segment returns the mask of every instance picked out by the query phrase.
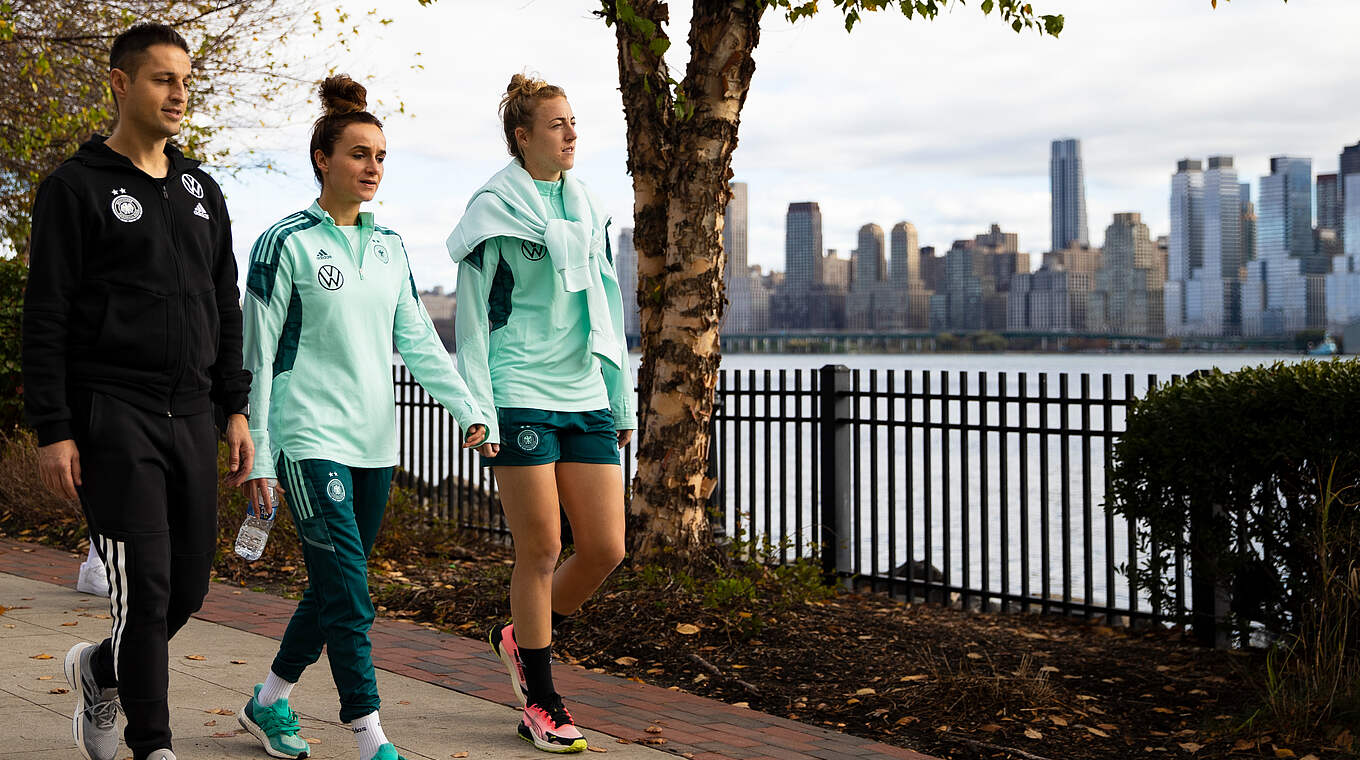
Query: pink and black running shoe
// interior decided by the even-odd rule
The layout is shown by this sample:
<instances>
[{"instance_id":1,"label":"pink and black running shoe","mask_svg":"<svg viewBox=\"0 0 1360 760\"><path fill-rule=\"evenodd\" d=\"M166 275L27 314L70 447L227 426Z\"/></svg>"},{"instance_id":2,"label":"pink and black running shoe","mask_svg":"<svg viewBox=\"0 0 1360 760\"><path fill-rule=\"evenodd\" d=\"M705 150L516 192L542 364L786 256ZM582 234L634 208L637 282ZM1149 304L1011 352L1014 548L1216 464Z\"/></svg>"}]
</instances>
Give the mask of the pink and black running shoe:
<instances>
[{"instance_id":1,"label":"pink and black running shoe","mask_svg":"<svg viewBox=\"0 0 1360 760\"><path fill-rule=\"evenodd\" d=\"M493 627L489 635L489 642L494 652L506 667L510 677L512 688L520 705L524 706L527 702L527 689L525 672L513 634L513 624Z\"/></svg>"},{"instance_id":2,"label":"pink and black running shoe","mask_svg":"<svg viewBox=\"0 0 1360 760\"><path fill-rule=\"evenodd\" d=\"M541 750L554 753L578 753L587 749L587 741L574 724L572 717L563 704L559 695L555 694L544 704L535 703L525 706L518 730L519 736Z\"/></svg>"}]
</instances>

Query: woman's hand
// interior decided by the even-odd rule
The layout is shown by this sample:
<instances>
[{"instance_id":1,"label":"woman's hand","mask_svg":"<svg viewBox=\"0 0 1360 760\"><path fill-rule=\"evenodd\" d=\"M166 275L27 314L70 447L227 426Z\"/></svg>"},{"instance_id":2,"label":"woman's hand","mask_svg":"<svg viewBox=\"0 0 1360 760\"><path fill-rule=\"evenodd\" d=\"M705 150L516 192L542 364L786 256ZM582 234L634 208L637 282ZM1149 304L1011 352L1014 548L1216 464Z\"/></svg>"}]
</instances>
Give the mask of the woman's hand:
<instances>
[{"instance_id":1,"label":"woman's hand","mask_svg":"<svg viewBox=\"0 0 1360 760\"><path fill-rule=\"evenodd\" d=\"M621 430L617 431L618 441L618 447L621 449L625 448L631 441L633 436L634 431L630 429L628 430Z\"/></svg>"},{"instance_id":2,"label":"woman's hand","mask_svg":"<svg viewBox=\"0 0 1360 760\"><path fill-rule=\"evenodd\" d=\"M483 457L494 458L499 453L500 444L486 443L477 448L479 452Z\"/></svg>"},{"instance_id":3,"label":"woman's hand","mask_svg":"<svg viewBox=\"0 0 1360 760\"><path fill-rule=\"evenodd\" d=\"M267 520L274 518L272 505L274 501L270 499L268 492L270 478L257 478L246 481L241 487L248 504L248 508L258 517ZM276 482L273 486L276 496L284 493L284 488ZM260 508L262 506L270 512L265 515Z\"/></svg>"},{"instance_id":4,"label":"woman's hand","mask_svg":"<svg viewBox=\"0 0 1360 760\"><path fill-rule=\"evenodd\" d=\"M479 446L487 438L488 429L486 425L478 423L473 425L469 428L462 444L462 448L473 448Z\"/></svg>"}]
</instances>

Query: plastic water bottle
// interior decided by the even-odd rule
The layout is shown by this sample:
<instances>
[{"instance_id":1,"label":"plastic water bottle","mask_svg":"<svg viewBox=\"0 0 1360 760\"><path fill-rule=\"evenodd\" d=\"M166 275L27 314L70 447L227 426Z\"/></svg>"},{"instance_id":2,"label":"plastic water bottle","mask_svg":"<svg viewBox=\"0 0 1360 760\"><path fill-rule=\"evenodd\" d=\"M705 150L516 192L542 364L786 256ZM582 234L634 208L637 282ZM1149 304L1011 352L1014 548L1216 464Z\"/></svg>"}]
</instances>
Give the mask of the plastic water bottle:
<instances>
[{"instance_id":1,"label":"plastic water bottle","mask_svg":"<svg viewBox=\"0 0 1360 760\"><path fill-rule=\"evenodd\" d=\"M247 561L255 561L262 555L277 512L279 502L276 489L277 481L273 479L267 479L263 498L259 504L248 504L246 516L241 525L235 543L235 552Z\"/></svg>"}]
</instances>

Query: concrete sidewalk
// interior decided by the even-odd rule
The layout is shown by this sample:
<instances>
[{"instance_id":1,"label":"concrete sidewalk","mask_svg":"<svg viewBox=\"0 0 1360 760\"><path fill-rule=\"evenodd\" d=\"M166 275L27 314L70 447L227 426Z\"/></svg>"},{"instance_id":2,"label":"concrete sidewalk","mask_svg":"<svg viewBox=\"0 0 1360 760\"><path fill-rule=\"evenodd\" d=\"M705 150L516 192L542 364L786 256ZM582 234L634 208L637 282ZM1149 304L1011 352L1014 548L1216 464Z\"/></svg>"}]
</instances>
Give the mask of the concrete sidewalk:
<instances>
[{"instance_id":1,"label":"concrete sidewalk","mask_svg":"<svg viewBox=\"0 0 1360 760\"><path fill-rule=\"evenodd\" d=\"M12 736L0 745L0 758L54 760L74 757L70 716L75 702L61 672L66 649L81 640L98 640L108 633L107 602L63 587L0 573L0 605L9 608L0 618L0 712L12 728ZM199 620L192 620L170 644L170 706L176 751L181 760L265 757L257 741L238 726L236 714L262 679L279 643L274 639ZM456 757L492 759L533 757L540 754L515 735L518 710L379 669L378 676L385 731L406 757L445 760ZM357 757L351 732L337 721L337 696L324 658L306 673L292 700L316 759ZM636 744L618 744L614 737L587 730L588 742L620 760L671 757L666 753Z\"/></svg>"},{"instance_id":2,"label":"concrete sidewalk","mask_svg":"<svg viewBox=\"0 0 1360 760\"><path fill-rule=\"evenodd\" d=\"M554 680L593 749L621 758L684 757L693 760L937 760L923 754L686 693L560 664L554 668ZM546 758L515 734L517 714L504 669L484 642L380 616L371 631L387 733L410 760L467 758ZM72 696L49 692L65 687L61 664L66 650L78 640L98 641L108 633L107 601L72 591L82 554L0 538L0 606L14 608L0 615L0 664L8 665L0 679L0 715L21 717L17 740L0 744L0 758L19 757L46 760L73 756L69 727ZM264 675L296 603L292 600L214 582L201 611L171 644L171 706L177 753L184 759L265 756L239 729L235 714ZM292 700L317 758L357 758L352 737L337 721L337 696L324 660L307 671Z\"/></svg>"}]
</instances>

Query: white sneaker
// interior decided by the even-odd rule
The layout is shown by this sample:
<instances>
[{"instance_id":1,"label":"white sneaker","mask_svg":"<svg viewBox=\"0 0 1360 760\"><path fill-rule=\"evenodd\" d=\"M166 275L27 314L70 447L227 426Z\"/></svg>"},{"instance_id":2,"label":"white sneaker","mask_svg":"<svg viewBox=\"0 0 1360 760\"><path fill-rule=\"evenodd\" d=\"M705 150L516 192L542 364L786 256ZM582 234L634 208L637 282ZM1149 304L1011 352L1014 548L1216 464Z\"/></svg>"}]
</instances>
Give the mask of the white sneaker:
<instances>
[{"instance_id":1,"label":"white sneaker","mask_svg":"<svg viewBox=\"0 0 1360 760\"><path fill-rule=\"evenodd\" d=\"M76 587L78 592L104 597L108 597L110 592L107 574L102 562L86 560L80 566Z\"/></svg>"},{"instance_id":2,"label":"white sneaker","mask_svg":"<svg viewBox=\"0 0 1360 760\"><path fill-rule=\"evenodd\" d=\"M159 749L154 751L148 756L147 760L177 760L175 755L170 749Z\"/></svg>"}]
</instances>

